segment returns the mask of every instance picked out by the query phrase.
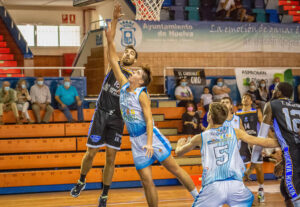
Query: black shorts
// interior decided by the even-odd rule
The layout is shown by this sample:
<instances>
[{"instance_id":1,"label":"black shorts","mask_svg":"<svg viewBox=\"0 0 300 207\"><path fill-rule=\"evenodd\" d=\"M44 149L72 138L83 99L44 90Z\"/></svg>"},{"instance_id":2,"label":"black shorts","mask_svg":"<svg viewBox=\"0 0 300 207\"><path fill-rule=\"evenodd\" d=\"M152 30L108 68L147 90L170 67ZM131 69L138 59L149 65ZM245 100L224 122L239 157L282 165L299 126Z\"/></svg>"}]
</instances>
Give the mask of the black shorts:
<instances>
[{"instance_id":1,"label":"black shorts","mask_svg":"<svg viewBox=\"0 0 300 207\"><path fill-rule=\"evenodd\" d=\"M300 196L300 149L290 150L291 149L286 149L286 151L283 151L284 167L283 175L284 179L282 179L280 187L281 193L284 196L285 200L297 200Z\"/></svg>"},{"instance_id":2,"label":"black shorts","mask_svg":"<svg viewBox=\"0 0 300 207\"><path fill-rule=\"evenodd\" d=\"M87 147L96 148L102 147L105 146L115 149L120 150L122 134L123 133L124 123L121 117L115 113L109 113L108 111L104 111L100 109L96 109L92 120L89 129L87 145Z\"/></svg>"},{"instance_id":3,"label":"black shorts","mask_svg":"<svg viewBox=\"0 0 300 207\"><path fill-rule=\"evenodd\" d=\"M251 162L252 148L253 147L249 147L248 143L246 143L242 141L241 142L240 154L242 158L244 163L247 164ZM257 162L255 163L259 164L263 163L263 157L261 154Z\"/></svg>"}]
</instances>

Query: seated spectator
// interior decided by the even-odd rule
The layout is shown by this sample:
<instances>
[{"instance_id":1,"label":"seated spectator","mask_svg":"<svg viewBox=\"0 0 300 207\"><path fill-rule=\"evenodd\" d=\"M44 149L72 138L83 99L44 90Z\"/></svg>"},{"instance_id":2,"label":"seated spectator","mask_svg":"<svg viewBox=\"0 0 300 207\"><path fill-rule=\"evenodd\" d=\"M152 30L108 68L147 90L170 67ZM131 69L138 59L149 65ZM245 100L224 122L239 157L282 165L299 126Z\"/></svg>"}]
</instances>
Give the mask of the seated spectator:
<instances>
[{"instance_id":1,"label":"seated spectator","mask_svg":"<svg viewBox=\"0 0 300 207\"><path fill-rule=\"evenodd\" d=\"M274 84L270 85L269 90L269 97L272 97L272 95L276 85L280 82L280 78L279 77L275 77L273 81L273 83Z\"/></svg>"},{"instance_id":2,"label":"seated spectator","mask_svg":"<svg viewBox=\"0 0 300 207\"><path fill-rule=\"evenodd\" d=\"M31 88L30 93L32 105L32 109L34 112L37 122L38 123L47 123L49 122L54 109L53 108L50 104L51 102L51 95L48 86L44 85L44 78L42 77L38 77L35 84ZM46 110L46 112L42 120L41 121L40 110Z\"/></svg>"},{"instance_id":3,"label":"seated spectator","mask_svg":"<svg viewBox=\"0 0 300 207\"><path fill-rule=\"evenodd\" d=\"M201 133L201 119L199 115L196 111L195 106L193 102L188 102L186 106L186 112L182 115L183 131L184 134L191 134L193 135Z\"/></svg>"},{"instance_id":4,"label":"seated spectator","mask_svg":"<svg viewBox=\"0 0 300 207\"><path fill-rule=\"evenodd\" d=\"M229 97L229 93L231 92L230 88L227 87L224 83L223 78L218 78L217 81L217 85L213 86L213 90L212 88L213 94L213 99L215 102L219 102L222 98L227 97Z\"/></svg>"},{"instance_id":5,"label":"seated spectator","mask_svg":"<svg viewBox=\"0 0 300 207\"><path fill-rule=\"evenodd\" d=\"M65 77L64 80L64 85L60 85L57 89L55 94L55 98L56 100L59 104L59 108L65 115L69 123L70 122L74 122L74 120L71 113L70 114L70 110L77 110L78 116L78 121L83 121L83 111L82 102L79 97L77 91L75 87L71 85L71 81L69 77Z\"/></svg>"},{"instance_id":6,"label":"seated spectator","mask_svg":"<svg viewBox=\"0 0 300 207\"><path fill-rule=\"evenodd\" d=\"M263 112L264 108L264 107L266 103L269 99L269 94L268 90L266 86L266 82L263 78L262 80L260 80L258 89L256 90L258 90L256 99L256 103L257 103Z\"/></svg>"},{"instance_id":7,"label":"seated spectator","mask_svg":"<svg viewBox=\"0 0 300 207\"><path fill-rule=\"evenodd\" d=\"M209 105L212 101L212 94L210 94L209 87L205 87L203 91L203 93L200 98L200 104L203 108L204 106L205 111L208 112L209 106Z\"/></svg>"},{"instance_id":8,"label":"seated spectator","mask_svg":"<svg viewBox=\"0 0 300 207\"><path fill-rule=\"evenodd\" d=\"M17 96L17 109L22 112L21 117L21 119L22 121L27 120L28 123L33 123L33 122L30 118L29 113L28 115L29 102L31 99L31 98L27 89L27 87L26 80L22 79L20 79L17 84L16 88Z\"/></svg>"},{"instance_id":9,"label":"seated spectator","mask_svg":"<svg viewBox=\"0 0 300 207\"><path fill-rule=\"evenodd\" d=\"M252 16L247 14L247 10L242 6L241 0L234 0L235 4L235 11L234 9L231 13L232 18L236 21L245 22L243 21L252 22L256 19Z\"/></svg>"},{"instance_id":10,"label":"seated spectator","mask_svg":"<svg viewBox=\"0 0 300 207\"><path fill-rule=\"evenodd\" d=\"M231 17L231 12L235 10L236 8L235 9L235 4L234 0L220 0L219 3L218 7L216 11L216 17L221 20L225 20L225 18L227 18Z\"/></svg>"},{"instance_id":11,"label":"seated spectator","mask_svg":"<svg viewBox=\"0 0 300 207\"><path fill-rule=\"evenodd\" d=\"M256 85L254 81L251 81L249 85L249 88L246 93L250 94L252 98L252 103L253 101L252 107L255 107L256 109L256 97L258 97L258 90L256 89Z\"/></svg>"},{"instance_id":12,"label":"seated spectator","mask_svg":"<svg viewBox=\"0 0 300 207\"><path fill-rule=\"evenodd\" d=\"M193 94L189 86L188 85L187 79L184 78L180 80L180 85L176 87L175 92L175 96L178 101L179 99L179 103L177 105L180 107L185 107L188 102L194 100Z\"/></svg>"},{"instance_id":13,"label":"seated spectator","mask_svg":"<svg viewBox=\"0 0 300 207\"><path fill-rule=\"evenodd\" d=\"M16 104L17 97L16 96L16 92L14 89L10 88L10 82L6 81L4 81L2 85L2 88L0 88L0 124L4 124L3 119L3 114L4 110L6 112L12 110L16 119L16 123L19 124L21 124Z\"/></svg>"}]
</instances>

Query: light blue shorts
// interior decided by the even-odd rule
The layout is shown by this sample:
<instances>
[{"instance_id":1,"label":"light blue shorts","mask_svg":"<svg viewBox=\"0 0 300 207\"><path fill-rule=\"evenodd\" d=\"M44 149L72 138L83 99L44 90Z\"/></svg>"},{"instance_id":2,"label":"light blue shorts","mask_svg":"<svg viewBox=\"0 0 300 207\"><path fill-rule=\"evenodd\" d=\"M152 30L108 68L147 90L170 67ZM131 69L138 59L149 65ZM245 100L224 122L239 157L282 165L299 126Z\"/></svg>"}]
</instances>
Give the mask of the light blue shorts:
<instances>
[{"instance_id":1,"label":"light blue shorts","mask_svg":"<svg viewBox=\"0 0 300 207\"><path fill-rule=\"evenodd\" d=\"M252 192L246 187L242 181L234 180L228 180L224 181L217 181L213 183L207 185L202 188L195 200L192 207L220 207L227 204L232 207L251 207L254 199Z\"/></svg>"},{"instance_id":2,"label":"light blue shorts","mask_svg":"<svg viewBox=\"0 0 300 207\"><path fill-rule=\"evenodd\" d=\"M170 156L172 148L168 139L162 135L156 127L154 127L153 130L153 137L152 144L154 151L153 156L149 158L149 157L146 156L146 150L143 150L143 145L144 147L147 143L147 133L145 133L137 137L130 137L131 144L133 156L134 161L136 169L139 170L147 167L151 165L154 161L158 160L160 162L164 161L164 160Z\"/></svg>"}]
</instances>

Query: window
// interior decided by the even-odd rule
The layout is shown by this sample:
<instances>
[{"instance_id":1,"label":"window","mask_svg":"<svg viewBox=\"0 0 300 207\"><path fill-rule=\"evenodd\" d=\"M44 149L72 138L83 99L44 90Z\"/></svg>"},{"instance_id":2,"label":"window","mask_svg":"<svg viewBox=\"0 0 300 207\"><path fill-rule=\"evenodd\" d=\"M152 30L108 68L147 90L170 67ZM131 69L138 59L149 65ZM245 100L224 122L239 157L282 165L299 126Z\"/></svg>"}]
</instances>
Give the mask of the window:
<instances>
[{"instance_id":1,"label":"window","mask_svg":"<svg viewBox=\"0 0 300 207\"><path fill-rule=\"evenodd\" d=\"M58 26L37 26L37 46L59 46L58 35Z\"/></svg>"},{"instance_id":2,"label":"window","mask_svg":"<svg viewBox=\"0 0 300 207\"><path fill-rule=\"evenodd\" d=\"M18 25L18 28L22 34L22 35L27 42L28 46L35 46L35 42L34 37L35 39L34 30L34 25Z\"/></svg>"},{"instance_id":3,"label":"window","mask_svg":"<svg viewBox=\"0 0 300 207\"><path fill-rule=\"evenodd\" d=\"M59 26L60 38L60 46L80 46L80 26Z\"/></svg>"}]
</instances>

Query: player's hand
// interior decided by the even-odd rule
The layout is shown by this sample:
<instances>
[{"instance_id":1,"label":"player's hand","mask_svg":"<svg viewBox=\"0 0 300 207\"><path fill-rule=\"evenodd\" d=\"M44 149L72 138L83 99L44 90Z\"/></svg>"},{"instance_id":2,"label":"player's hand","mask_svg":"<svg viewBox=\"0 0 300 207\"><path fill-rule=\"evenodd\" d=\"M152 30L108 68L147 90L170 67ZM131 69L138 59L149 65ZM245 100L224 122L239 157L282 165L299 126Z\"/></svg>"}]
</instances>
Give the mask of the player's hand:
<instances>
[{"instance_id":1,"label":"player's hand","mask_svg":"<svg viewBox=\"0 0 300 207\"><path fill-rule=\"evenodd\" d=\"M186 144L187 143L187 139L185 138L180 138L177 142L177 146L182 146Z\"/></svg>"},{"instance_id":2,"label":"player's hand","mask_svg":"<svg viewBox=\"0 0 300 207\"><path fill-rule=\"evenodd\" d=\"M146 148L146 155L149 159L150 158L153 156L154 150L152 146L153 145L144 145L143 148L144 151Z\"/></svg>"},{"instance_id":3,"label":"player's hand","mask_svg":"<svg viewBox=\"0 0 300 207\"><path fill-rule=\"evenodd\" d=\"M116 3L114 7L113 15L113 19L117 20L123 16L125 15L121 13L121 7L120 3Z\"/></svg>"},{"instance_id":4,"label":"player's hand","mask_svg":"<svg viewBox=\"0 0 300 207\"><path fill-rule=\"evenodd\" d=\"M107 28L105 30L106 37L108 42L109 43L113 42L113 40L111 28L111 24L109 23L108 22Z\"/></svg>"}]
</instances>

